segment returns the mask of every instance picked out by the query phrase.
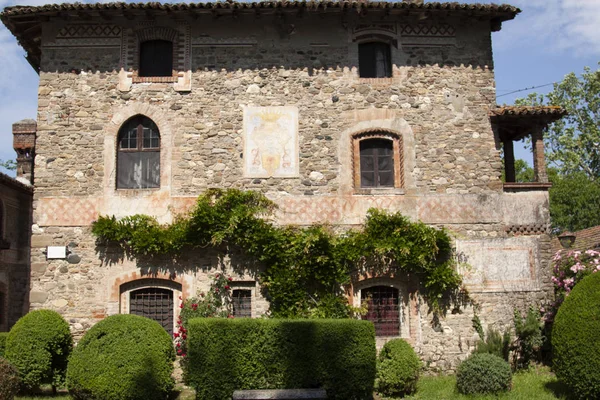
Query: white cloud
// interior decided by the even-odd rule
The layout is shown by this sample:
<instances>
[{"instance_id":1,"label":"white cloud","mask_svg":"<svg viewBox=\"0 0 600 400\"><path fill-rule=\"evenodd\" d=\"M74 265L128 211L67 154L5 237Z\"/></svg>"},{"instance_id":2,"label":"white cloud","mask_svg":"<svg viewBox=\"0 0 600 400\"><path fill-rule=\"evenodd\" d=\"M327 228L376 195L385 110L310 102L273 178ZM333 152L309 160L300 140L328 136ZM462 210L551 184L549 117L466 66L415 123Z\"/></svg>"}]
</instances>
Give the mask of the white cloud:
<instances>
[{"instance_id":1,"label":"white cloud","mask_svg":"<svg viewBox=\"0 0 600 400\"><path fill-rule=\"evenodd\" d=\"M598 40L598 28L600 24L600 0L512 0L512 4L522 9L522 13L516 17L514 21L506 22L502 30L495 39L500 47L505 48L525 47L540 48L546 51L557 52L562 55L577 57L587 55L600 56L600 40Z\"/></svg>"}]
</instances>

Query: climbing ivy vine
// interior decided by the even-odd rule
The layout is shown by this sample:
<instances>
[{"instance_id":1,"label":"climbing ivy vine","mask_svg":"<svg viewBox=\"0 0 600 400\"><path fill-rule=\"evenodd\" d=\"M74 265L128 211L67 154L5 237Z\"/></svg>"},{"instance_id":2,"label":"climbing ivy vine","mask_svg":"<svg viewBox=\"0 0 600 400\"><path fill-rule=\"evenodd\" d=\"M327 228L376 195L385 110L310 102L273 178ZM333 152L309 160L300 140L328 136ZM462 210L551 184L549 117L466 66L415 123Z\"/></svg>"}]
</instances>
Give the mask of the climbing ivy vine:
<instances>
[{"instance_id":1,"label":"climbing ivy vine","mask_svg":"<svg viewBox=\"0 0 600 400\"><path fill-rule=\"evenodd\" d=\"M221 249L236 247L242 250L245 254L266 267L261 276L261 283L268 293L271 315L281 317L320 317L337 318L351 316L354 310L347 302L342 285L349 283L352 275L368 271L380 273L388 272L409 274L418 277L427 301L434 310L438 311L443 297L460 289L461 280L455 268L450 237L444 229L436 229L419 222L413 222L399 213L390 213L370 208L363 228L336 234L330 226L315 225L304 228L274 225L269 219L277 206L261 193L250 191L210 189L198 198L196 205L188 214L177 217L172 224L161 225L153 218L142 214L118 219L101 215L92 225L92 232L101 243L117 243L132 256L176 256L186 249L211 247Z\"/></svg>"}]
</instances>

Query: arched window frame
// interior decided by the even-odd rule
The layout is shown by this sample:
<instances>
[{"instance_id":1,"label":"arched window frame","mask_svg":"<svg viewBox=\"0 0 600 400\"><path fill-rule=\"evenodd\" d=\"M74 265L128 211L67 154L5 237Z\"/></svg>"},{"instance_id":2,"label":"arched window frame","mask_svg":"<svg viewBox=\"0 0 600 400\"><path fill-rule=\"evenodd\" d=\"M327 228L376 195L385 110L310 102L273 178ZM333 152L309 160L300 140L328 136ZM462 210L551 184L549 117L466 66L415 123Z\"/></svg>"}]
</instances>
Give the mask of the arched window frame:
<instances>
[{"instance_id":1,"label":"arched window frame","mask_svg":"<svg viewBox=\"0 0 600 400\"><path fill-rule=\"evenodd\" d=\"M145 115L139 114L130 118L123 123L118 131L116 143L116 178L115 183L116 189L160 189L161 154L161 136L158 127L154 121ZM121 161L120 156L128 153L157 153L154 160L158 165L158 171L155 172L157 179L156 183L151 186L143 185L136 187L123 186L119 184L120 174L125 173L121 170L125 168L124 163L124 156ZM149 129L150 137L146 138L145 133L144 129ZM134 128L136 131L135 138L130 135ZM135 140L135 147L131 147L131 140ZM150 141L148 146L145 145L146 139ZM121 146L126 142L128 143L126 147ZM156 136L152 135L156 132Z\"/></svg>"},{"instance_id":2,"label":"arched window frame","mask_svg":"<svg viewBox=\"0 0 600 400\"><path fill-rule=\"evenodd\" d=\"M119 288L120 300L120 305L119 309L121 314L131 314L131 294L137 291L147 289L160 289L172 291L173 305L173 315L172 332L174 332L176 328L176 322L180 311L178 298L182 296L182 284L178 282L157 278L145 278L122 283Z\"/></svg>"},{"instance_id":3,"label":"arched window frame","mask_svg":"<svg viewBox=\"0 0 600 400\"><path fill-rule=\"evenodd\" d=\"M404 153L402 136L392 132L377 130L369 130L369 131L357 133L352 138L353 169L354 183L354 187L356 191L365 190L383 190L395 188L404 188ZM393 157L394 182L393 186L377 187L367 187L363 188L361 184L360 146L362 141L380 139L392 141Z\"/></svg>"}]
</instances>

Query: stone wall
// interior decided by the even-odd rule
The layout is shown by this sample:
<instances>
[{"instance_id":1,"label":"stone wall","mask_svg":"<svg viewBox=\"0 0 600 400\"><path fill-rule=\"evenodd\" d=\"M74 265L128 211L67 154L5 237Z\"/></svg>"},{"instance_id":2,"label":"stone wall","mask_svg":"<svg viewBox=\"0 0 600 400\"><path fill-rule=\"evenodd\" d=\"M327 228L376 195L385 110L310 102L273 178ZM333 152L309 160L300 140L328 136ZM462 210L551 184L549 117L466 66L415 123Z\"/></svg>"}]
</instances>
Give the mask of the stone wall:
<instances>
[{"instance_id":1,"label":"stone wall","mask_svg":"<svg viewBox=\"0 0 600 400\"><path fill-rule=\"evenodd\" d=\"M246 266L241 255L226 257L210 252L193 252L177 260L132 260L112 249L97 248L89 227L99 214L123 216L141 213L156 216L161 223L169 223L175 215L190 208L196 196L213 187L259 190L278 203L277 224L329 223L344 228L361 224L369 207L400 211L415 220L450 228L467 259L480 260L493 250L491 280L465 280L472 288L472 303L434 323L416 283L401 277L374 277L382 284L398 285L404 291L406 312L401 334L413 343L433 368L450 369L474 347L473 315L476 311L485 324L508 325L512 319L512 307L539 303L549 296L548 260L548 199L547 192L503 193L499 142L493 132L487 112L496 104L489 23L452 19L424 23L414 20L359 19L358 15L332 16L324 13L291 20L274 16L209 19L193 24L169 20L137 22L116 18L98 30L108 32L106 39L89 36L98 29L69 29L68 22L48 22L44 28L38 109L38 132L35 165L36 184L32 246L31 302L33 308L54 308L67 317L77 336L104 316L127 311L127 298L120 285L143 279L160 279L184 298L208 287L208 275L223 270L233 275L235 284L253 290L253 316L264 313L269 308L257 282L257 266ZM297 115L298 173L291 177L250 177L244 170L245 108L250 107L285 107ZM160 188L149 190L115 190L117 133L126 120L140 113L154 120L161 134ZM381 131L396 138L400 151L403 184L388 189L363 189L356 186L356 136ZM136 30L163 24L177 35L176 77L160 82L135 83ZM358 72L358 43L373 32L388 35L394 69L390 78L360 78ZM41 250L48 245L69 246L72 253L66 260L47 261ZM497 277L504 269L517 278L525 276L522 286L500 288ZM509 247L515 245L524 262L503 264ZM374 283L368 279L356 281L353 302L360 298L360 289ZM485 266L478 260L472 270L487 277ZM523 240L511 237L515 232L529 235Z\"/></svg>"}]
</instances>

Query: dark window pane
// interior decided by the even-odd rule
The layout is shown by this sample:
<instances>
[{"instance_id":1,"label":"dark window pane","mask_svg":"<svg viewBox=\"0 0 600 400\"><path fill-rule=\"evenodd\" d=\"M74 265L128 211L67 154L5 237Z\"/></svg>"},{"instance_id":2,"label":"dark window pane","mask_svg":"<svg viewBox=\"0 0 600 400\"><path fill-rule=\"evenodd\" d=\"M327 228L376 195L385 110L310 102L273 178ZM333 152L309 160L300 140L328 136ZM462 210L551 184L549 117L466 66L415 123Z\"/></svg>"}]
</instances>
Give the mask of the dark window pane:
<instances>
[{"instance_id":1,"label":"dark window pane","mask_svg":"<svg viewBox=\"0 0 600 400\"><path fill-rule=\"evenodd\" d=\"M145 149L154 148L158 148L159 146L159 139L158 132L151 128L148 128L144 127L143 130L143 148Z\"/></svg>"},{"instance_id":2,"label":"dark window pane","mask_svg":"<svg viewBox=\"0 0 600 400\"><path fill-rule=\"evenodd\" d=\"M173 44L171 41L159 40L153 40L140 43L140 55L139 76L144 77L150 77L171 76L173 72Z\"/></svg>"},{"instance_id":3,"label":"dark window pane","mask_svg":"<svg viewBox=\"0 0 600 400\"><path fill-rule=\"evenodd\" d=\"M398 336L400 328L399 298L397 289L391 287L379 286L361 290L361 301L366 302L368 309L367 314L361 318L374 322L376 334L376 336Z\"/></svg>"},{"instance_id":4,"label":"dark window pane","mask_svg":"<svg viewBox=\"0 0 600 400\"><path fill-rule=\"evenodd\" d=\"M363 43L359 44L359 71L360 77L369 78L392 77L391 58L391 53L389 44L380 42L371 42L369 43Z\"/></svg>"},{"instance_id":5,"label":"dark window pane","mask_svg":"<svg viewBox=\"0 0 600 400\"><path fill-rule=\"evenodd\" d=\"M393 141L384 139L368 139L360 142L360 165L361 187L394 187L394 181Z\"/></svg>"}]
</instances>

